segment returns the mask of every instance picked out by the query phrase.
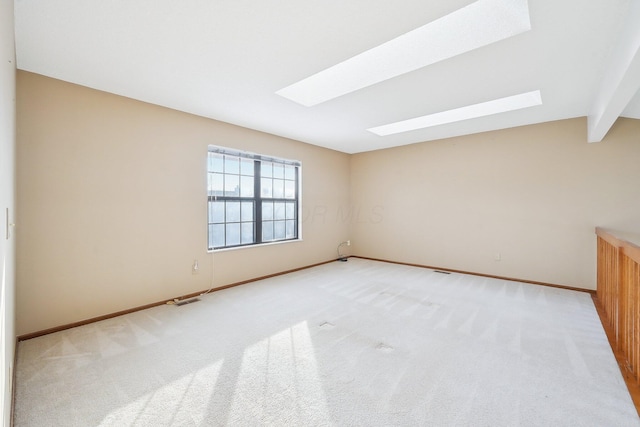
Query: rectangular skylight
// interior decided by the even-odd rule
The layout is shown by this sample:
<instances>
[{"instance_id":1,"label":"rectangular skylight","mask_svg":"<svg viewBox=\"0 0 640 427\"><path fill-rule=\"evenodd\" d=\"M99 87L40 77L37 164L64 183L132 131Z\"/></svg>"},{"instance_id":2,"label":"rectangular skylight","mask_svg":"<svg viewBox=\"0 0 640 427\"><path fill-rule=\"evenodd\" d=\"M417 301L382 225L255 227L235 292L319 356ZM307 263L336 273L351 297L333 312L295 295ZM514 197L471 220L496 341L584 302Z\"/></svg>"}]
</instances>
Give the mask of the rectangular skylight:
<instances>
[{"instance_id":1,"label":"rectangular skylight","mask_svg":"<svg viewBox=\"0 0 640 427\"><path fill-rule=\"evenodd\" d=\"M467 6L335 65L278 91L275 93L305 106L312 106L438 62L516 35L528 31L531 27L527 0L479 0Z\"/></svg>"},{"instance_id":2,"label":"rectangular skylight","mask_svg":"<svg viewBox=\"0 0 640 427\"><path fill-rule=\"evenodd\" d=\"M383 136L405 132L469 119L487 116L504 112L526 108L542 104L541 94L538 90L476 104L445 111L423 116L389 124L367 129L369 131L378 135Z\"/></svg>"}]
</instances>

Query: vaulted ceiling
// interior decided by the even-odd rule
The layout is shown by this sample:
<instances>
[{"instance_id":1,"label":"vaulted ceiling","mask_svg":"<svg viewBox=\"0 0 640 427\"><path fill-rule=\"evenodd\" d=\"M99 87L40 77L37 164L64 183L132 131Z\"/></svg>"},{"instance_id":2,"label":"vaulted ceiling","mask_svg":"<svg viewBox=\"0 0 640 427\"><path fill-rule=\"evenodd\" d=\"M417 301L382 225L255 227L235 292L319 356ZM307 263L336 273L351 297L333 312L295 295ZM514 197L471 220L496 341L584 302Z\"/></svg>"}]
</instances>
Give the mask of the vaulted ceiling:
<instances>
[{"instance_id":1,"label":"vaulted ceiling","mask_svg":"<svg viewBox=\"0 0 640 427\"><path fill-rule=\"evenodd\" d=\"M17 68L84 86L349 153L359 152L511 127L582 116L588 116L588 141L601 141L618 116L640 118L640 0L405 0L400 3L380 0L181 0L15 0ZM389 134L374 131L381 126L414 119L412 129ZM526 105L514 105L517 100L527 100Z\"/></svg>"}]
</instances>

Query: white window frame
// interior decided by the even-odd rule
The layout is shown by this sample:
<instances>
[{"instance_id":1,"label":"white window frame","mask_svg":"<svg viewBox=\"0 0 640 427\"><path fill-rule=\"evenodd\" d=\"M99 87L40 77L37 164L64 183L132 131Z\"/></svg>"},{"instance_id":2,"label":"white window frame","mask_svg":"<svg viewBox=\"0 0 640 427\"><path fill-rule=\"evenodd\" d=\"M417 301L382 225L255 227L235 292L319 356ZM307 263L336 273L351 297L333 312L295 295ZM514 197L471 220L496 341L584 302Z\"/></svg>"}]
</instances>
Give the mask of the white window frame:
<instances>
[{"instance_id":1,"label":"white window frame","mask_svg":"<svg viewBox=\"0 0 640 427\"><path fill-rule=\"evenodd\" d=\"M208 251L215 251L302 240L301 199L301 188L302 166L300 161L286 159L210 145L207 156L207 185Z\"/></svg>"}]
</instances>

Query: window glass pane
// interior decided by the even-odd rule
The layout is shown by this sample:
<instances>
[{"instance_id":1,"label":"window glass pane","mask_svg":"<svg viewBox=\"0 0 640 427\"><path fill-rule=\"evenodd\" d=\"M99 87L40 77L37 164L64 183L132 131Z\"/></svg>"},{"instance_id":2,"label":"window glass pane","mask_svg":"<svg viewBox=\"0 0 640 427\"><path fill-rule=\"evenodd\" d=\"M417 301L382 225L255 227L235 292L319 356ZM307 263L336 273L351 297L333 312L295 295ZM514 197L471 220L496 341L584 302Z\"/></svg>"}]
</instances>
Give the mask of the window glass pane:
<instances>
[{"instance_id":1,"label":"window glass pane","mask_svg":"<svg viewBox=\"0 0 640 427\"><path fill-rule=\"evenodd\" d=\"M272 172L273 165L271 162L261 161L261 176L264 177L272 177L273 175L273 170Z\"/></svg>"},{"instance_id":2,"label":"window glass pane","mask_svg":"<svg viewBox=\"0 0 640 427\"><path fill-rule=\"evenodd\" d=\"M225 244L225 224L215 224L209 226L210 234L209 239L210 243L210 247L223 247Z\"/></svg>"},{"instance_id":3,"label":"window glass pane","mask_svg":"<svg viewBox=\"0 0 640 427\"><path fill-rule=\"evenodd\" d=\"M233 223L231 224L226 224L226 246L236 245L240 244L240 223Z\"/></svg>"},{"instance_id":4,"label":"window glass pane","mask_svg":"<svg viewBox=\"0 0 640 427\"><path fill-rule=\"evenodd\" d=\"M284 180L280 179L273 179L273 197L276 198L284 198Z\"/></svg>"},{"instance_id":5,"label":"window glass pane","mask_svg":"<svg viewBox=\"0 0 640 427\"><path fill-rule=\"evenodd\" d=\"M284 165L282 164L274 163L273 166L273 177L276 178L283 179L284 177Z\"/></svg>"},{"instance_id":6,"label":"window glass pane","mask_svg":"<svg viewBox=\"0 0 640 427\"><path fill-rule=\"evenodd\" d=\"M284 197L290 199L294 199L295 197L295 181L285 181L285 184Z\"/></svg>"},{"instance_id":7,"label":"window glass pane","mask_svg":"<svg viewBox=\"0 0 640 427\"><path fill-rule=\"evenodd\" d=\"M273 202L262 202L262 220L272 220L273 218Z\"/></svg>"},{"instance_id":8,"label":"window glass pane","mask_svg":"<svg viewBox=\"0 0 640 427\"><path fill-rule=\"evenodd\" d=\"M263 242L272 241L273 239L273 221L264 221L262 225L262 240Z\"/></svg>"},{"instance_id":9,"label":"window glass pane","mask_svg":"<svg viewBox=\"0 0 640 427\"><path fill-rule=\"evenodd\" d=\"M262 160L261 156L222 147L210 146L207 161L208 246L214 249L297 238L299 232L298 205L300 167L290 165L284 160ZM261 235L256 234L257 228L261 229Z\"/></svg>"},{"instance_id":10,"label":"window glass pane","mask_svg":"<svg viewBox=\"0 0 640 427\"><path fill-rule=\"evenodd\" d=\"M208 170L214 172L223 172L223 156L219 154L211 153L209 153L208 164Z\"/></svg>"},{"instance_id":11,"label":"window glass pane","mask_svg":"<svg viewBox=\"0 0 640 427\"><path fill-rule=\"evenodd\" d=\"M240 192L240 196L243 197L253 197L254 195L254 181L253 183L254 178L253 177L245 176L241 176L240 179L241 187Z\"/></svg>"},{"instance_id":12,"label":"window glass pane","mask_svg":"<svg viewBox=\"0 0 640 427\"><path fill-rule=\"evenodd\" d=\"M246 223L242 223L241 226L241 243L244 244L254 243L254 224L253 222L250 222Z\"/></svg>"},{"instance_id":13,"label":"window glass pane","mask_svg":"<svg viewBox=\"0 0 640 427\"><path fill-rule=\"evenodd\" d=\"M232 222L240 222L240 202L234 202L228 201L230 202L226 202L226 221L227 223Z\"/></svg>"},{"instance_id":14,"label":"window glass pane","mask_svg":"<svg viewBox=\"0 0 640 427\"><path fill-rule=\"evenodd\" d=\"M272 186L272 179L268 178L262 178L261 181L261 196L264 198L271 198L273 197Z\"/></svg>"},{"instance_id":15,"label":"window glass pane","mask_svg":"<svg viewBox=\"0 0 640 427\"><path fill-rule=\"evenodd\" d=\"M240 172L242 175L253 176L254 174L254 161L250 159L242 159L241 162L241 168Z\"/></svg>"},{"instance_id":16,"label":"window glass pane","mask_svg":"<svg viewBox=\"0 0 640 427\"><path fill-rule=\"evenodd\" d=\"M253 221L254 217L254 203L252 202L242 202L241 209L241 221L245 222L248 221Z\"/></svg>"},{"instance_id":17,"label":"window glass pane","mask_svg":"<svg viewBox=\"0 0 640 427\"><path fill-rule=\"evenodd\" d=\"M274 240L280 240L285 239L286 234L285 231L286 230L285 221L275 221L274 224Z\"/></svg>"},{"instance_id":18,"label":"window glass pane","mask_svg":"<svg viewBox=\"0 0 640 427\"><path fill-rule=\"evenodd\" d=\"M274 204L274 211L273 215L275 220L284 220L285 218L285 203L283 202L277 202L275 203Z\"/></svg>"},{"instance_id":19,"label":"window glass pane","mask_svg":"<svg viewBox=\"0 0 640 427\"><path fill-rule=\"evenodd\" d=\"M295 168L294 166L286 165L285 168L285 179L290 180L295 180Z\"/></svg>"},{"instance_id":20,"label":"window glass pane","mask_svg":"<svg viewBox=\"0 0 640 427\"><path fill-rule=\"evenodd\" d=\"M209 223L220 223L224 222L224 218L225 214L224 207L225 202L216 201L218 202L209 202Z\"/></svg>"},{"instance_id":21,"label":"window glass pane","mask_svg":"<svg viewBox=\"0 0 640 427\"><path fill-rule=\"evenodd\" d=\"M295 222L294 220L287 220L286 223L286 237L287 239L291 239L296 237L296 233Z\"/></svg>"},{"instance_id":22,"label":"window glass pane","mask_svg":"<svg viewBox=\"0 0 640 427\"><path fill-rule=\"evenodd\" d=\"M295 206L296 206L294 202L287 202L286 205L286 219L295 219L296 217Z\"/></svg>"},{"instance_id":23,"label":"window glass pane","mask_svg":"<svg viewBox=\"0 0 640 427\"><path fill-rule=\"evenodd\" d=\"M230 156L226 155L224 161L224 172L228 174L230 173L233 174L239 174L239 158L234 156Z\"/></svg>"},{"instance_id":24,"label":"window glass pane","mask_svg":"<svg viewBox=\"0 0 640 427\"><path fill-rule=\"evenodd\" d=\"M209 195L214 196L219 196L223 195L223 191L224 175L220 173L209 174Z\"/></svg>"},{"instance_id":25,"label":"window glass pane","mask_svg":"<svg viewBox=\"0 0 640 427\"><path fill-rule=\"evenodd\" d=\"M239 175L225 175L224 194L226 196L239 196Z\"/></svg>"}]
</instances>

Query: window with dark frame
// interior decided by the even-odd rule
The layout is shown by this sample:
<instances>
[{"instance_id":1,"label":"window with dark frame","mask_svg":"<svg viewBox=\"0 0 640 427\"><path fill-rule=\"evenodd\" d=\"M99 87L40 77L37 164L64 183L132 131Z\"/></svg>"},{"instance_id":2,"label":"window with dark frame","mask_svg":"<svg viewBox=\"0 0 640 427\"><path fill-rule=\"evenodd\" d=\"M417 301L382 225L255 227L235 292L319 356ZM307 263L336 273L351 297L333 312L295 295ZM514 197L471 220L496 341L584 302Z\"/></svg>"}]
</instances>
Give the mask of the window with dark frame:
<instances>
[{"instance_id":1,"label":"window with dark frame","mask_svg":"<svg viewBox=\"0 0 640 427\"><path fill-rule=\"evenodd\" d=\"M208 249L212 250L291 240L295 240L299 238L300 162L233 150L220 147L210 146L208 152Z\"/></svg>"}]
</instances>

